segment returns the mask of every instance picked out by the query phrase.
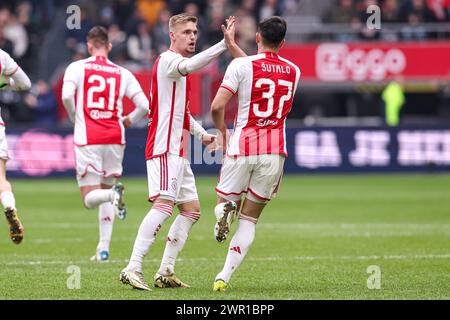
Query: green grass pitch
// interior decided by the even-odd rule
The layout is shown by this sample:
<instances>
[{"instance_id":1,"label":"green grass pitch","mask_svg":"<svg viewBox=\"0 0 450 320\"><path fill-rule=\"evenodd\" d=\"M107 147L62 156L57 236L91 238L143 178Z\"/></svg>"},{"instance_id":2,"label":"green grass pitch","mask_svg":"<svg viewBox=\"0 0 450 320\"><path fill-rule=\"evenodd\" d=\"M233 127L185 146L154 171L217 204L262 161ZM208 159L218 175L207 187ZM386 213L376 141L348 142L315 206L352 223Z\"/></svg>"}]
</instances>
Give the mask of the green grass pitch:
<instances>
[{"instance_id":1,"label":"green grass pitch","mask_svg":"<svg viewBox=\"0 0 450 320\"><path fill-rule=\"evenodd\" d=\"M196 177L202 208L202 217L194 227L176 266L177 275L193 287L189 289L156 289L151 292L136 291L118 281L119 273L129 258L139 224L151 206L146 201L147 187L145 178L124 178L128 215L125 221L115 220L109 263L93 263L88 260L95 250L98 234L97 211L83 209L75 179L45 180L30 180L12 179L20 216L26 229L24 242L18 246L10 242L5 219L0 224L0 299L446 299L450 297L450 175L387 175L321 176L285 176L277 198L265 210L257 226L256 239L247 257L231 281L232 289L224 294L213 294L212 289L213 279L222 267L229 243L217 244L213 238L214 177ZM172 217L165 225L145 260L144 275L150 284L159 265ZM368 289L367 280L371 276L366 269L372 265L379 266L381 273L381 290ZM71 274L66 271L70 265L79 266L81 273L81 289L67 289L67 281Z\"/></svg>"}]
</instances>

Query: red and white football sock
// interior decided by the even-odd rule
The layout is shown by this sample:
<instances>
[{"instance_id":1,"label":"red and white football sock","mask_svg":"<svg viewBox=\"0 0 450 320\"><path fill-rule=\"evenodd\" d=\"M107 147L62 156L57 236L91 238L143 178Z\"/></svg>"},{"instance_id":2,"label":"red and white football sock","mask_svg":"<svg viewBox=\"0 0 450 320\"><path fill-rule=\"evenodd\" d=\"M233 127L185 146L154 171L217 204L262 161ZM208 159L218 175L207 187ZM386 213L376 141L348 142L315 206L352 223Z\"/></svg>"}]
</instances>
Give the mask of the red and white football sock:
<instances>
[{"instance_id":1,"label":"red and white football sock","mask_svg":"<svg viewBox=\"0 0 450 320\"><path fill-rule=\"evenodd\" d=\"M104 251L104 250L109 251L109 248L112 235L114 218L115 218L114 209L112 204L107 202L99 205L99 242L97 248L97 252Z\"/></svg>"},{"instance_id":2,"label":"red and white football sock","mask_svg":"<svg viewBox=\"0 0 450 320\"><path fill-rule=\"evenodd\" d=\"M140 226L134 245L131 257L128 266L125 268L129 271L142 271L142 265L144 257L145 257L154 241L158 232L166 220L172 215L173 209L173 205L163 204L154 204L152 208L143 220Z\"/></svg>"},{"instance_id":3,"label":"red and white football sock","mask_svg":"<svg viewBox=\"0 0 450 320\"><path fill-rule=\"evenodd\" d=\"M4 208L10 208L15 209L15 198L13 193L11 192L13 191L5 191L0 194L0 200Z\"/></svg>"},{"instance_id":4,"label":"red and white football sock","mask_svg":"<svg viewBox=\"0 0 450 320\"><path fill-rule=\"evenodd\" d=\"M194 212L188 212L182 211L177 217L173 223L169 231L166 245L163 257L158 273L166 276L174 273L174 268L177 257L183 248L188 237L190 230L195 223L200 217L200 213Z\"/></svg>"},{"instance_id":5,"label":"red and white football sock","mask_svg":"<svg viewBox=\"0 0 450 320\"><path fill-rule=\"evenodd\" d=\"M255 232L257 220L256 218L253 218L241 213L239 219L238 227L230 243L229 248L228 254L226 260L223 270L216 276L216 280L220 279L226 282L229 282L232 275L240 265L246 255L252 244L255 236Z\"/></svg>"},{"instance_id":6,"label":"red and white football sock","mask_svg":"<svg viewBox=\"0 0 450 320\"><path fill-rule=\"evenodd\" d=\"M84 203L86 207L87 208L91 209L96 207L103 203L110 202L112 199L113 193L111 189L97 189L90 191L84 198Z\"/></svg>"}]
</instances>

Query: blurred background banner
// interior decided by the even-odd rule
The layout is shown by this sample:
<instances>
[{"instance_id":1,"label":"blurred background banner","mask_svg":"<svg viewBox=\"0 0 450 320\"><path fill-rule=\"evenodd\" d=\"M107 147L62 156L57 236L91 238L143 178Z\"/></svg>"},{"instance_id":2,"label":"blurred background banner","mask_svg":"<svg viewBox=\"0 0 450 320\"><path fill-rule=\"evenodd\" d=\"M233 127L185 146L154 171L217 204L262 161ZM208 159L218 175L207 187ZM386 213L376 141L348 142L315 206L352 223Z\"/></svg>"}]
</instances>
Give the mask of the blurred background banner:
<instances>
[{"instance_id":1,"label":"blurred background banner","mask_svg":"<svg viewBox=\"0 0 450 320\"><path fill-rule=\"evenodd\" d=\"M412 42L395 44L387 42L371 43L325 43L289 45L281 50L281 55L302 67L301 79L303 83L311 81L335 81L339 82L348 81L383 81L395 79L396 76L402 75L405 80L447 80L449 76L450 64L450 41L446 42L421 42L420 44Z\"/></svg>"},{"instance_id":2,"label":"blurred background banner","mask_svg":"<svg viewBox=\"0 0 450 320\"><path fill-rule=\"evenodd\" d=\"M305 129L287 128L288 158L285 165L285 173L332 173L405 172L439 172L450 170L450 125L446 127L397 127L393 128L349 127L317 127ZM75 159L73 150L72 133L68 130L52 130L35 129L24 131L11 130L7 136L11 161L7 162L9 175L16 177L45 177L74 176ZM124 176L146 175L145 158L145 139L147 133L145 129L129 129L127 133L127 144L124 162ZM222 158L218 155L209 155L197 140L191 139L191 146L189 156L194 173L203 174L218 174Z\"/></svg>"}]
</instances>

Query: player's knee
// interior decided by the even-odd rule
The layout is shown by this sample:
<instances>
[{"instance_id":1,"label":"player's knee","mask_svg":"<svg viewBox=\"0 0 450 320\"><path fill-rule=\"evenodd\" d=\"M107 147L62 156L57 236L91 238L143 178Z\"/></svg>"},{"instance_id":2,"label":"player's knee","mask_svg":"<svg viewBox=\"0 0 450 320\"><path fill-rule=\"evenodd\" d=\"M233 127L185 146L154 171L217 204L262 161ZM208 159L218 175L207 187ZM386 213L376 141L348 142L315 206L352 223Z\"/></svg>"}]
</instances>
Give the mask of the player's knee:
<instances>
[{"instance_id":1,"label":"player's knee","mask_svg":"<svg viewBox=\"0 0 450 320\"><path fill-rule=\"evenodd\" d=\"M189 219L195 223L199 220L201 215L200 211L183 211L179 214Z\"/></svg>"},{"instance_id":2,"label":"player's knee","mask_svg":"<svg viewBox=\"0 0 450 320\"><path fill-rule=\"evenodd\" d=\"M173 213L173 203L165 202L161 202L161 201L159 202L155 202L152 207L152 210L155 210L167 215L170 217Z\"/></svg>"}]
</instances>

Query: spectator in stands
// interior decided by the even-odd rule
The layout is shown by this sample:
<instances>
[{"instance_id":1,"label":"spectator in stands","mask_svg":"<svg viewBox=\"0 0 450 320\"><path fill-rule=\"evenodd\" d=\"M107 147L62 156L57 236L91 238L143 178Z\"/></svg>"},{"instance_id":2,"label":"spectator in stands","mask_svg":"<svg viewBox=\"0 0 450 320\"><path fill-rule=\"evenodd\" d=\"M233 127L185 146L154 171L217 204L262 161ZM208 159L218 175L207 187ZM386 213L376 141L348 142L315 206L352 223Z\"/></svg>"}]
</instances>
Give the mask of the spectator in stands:
<instances>
[{"instance_id":1,"label":"spectator in stands","mask_svg":"<svg viewBox=\"0 0 450 320\"><path fill-rule=\"evenodd\" d=\"M168 49L170 45L169 28L169 20L172 14L169 10L163 9L159 14L158 20L153 30L153 47L158 55Z\"/></svg>"},{"instance_id":2,"label":"spectator in stands","mask_svg":"<svg viewBox=\"0 0 450 320\"><path fill-rule=\"evenodd\" d=\"M32 88L29 94L26 95L24 99L25 105L31 110L32 120L33 125L37 127L53 127L57 122L57 104L56 97L51 87L43 80L39 80Z\"/></svg>"},{"instance_id":3,"label":"spectator in stands","mask_svg":"<svg viewBox=\"0 0 450 320\"><path fill-rule=\"evenodd\" d=\"M13 45L13 43L8 39L4 36L4 30L5 26L1 19L0 20L0 48L9 54L12 55Z\"/></svg>"},{"instance_id":4,"label":"spectator in stands","mask_svg":"<svg viewBox=\"0 0 450 320\"><path fill-rule=\"evenodd\" d=\"M122 30L121 30L118 24L112 24L108 29L108 38L112 45L112 49L110 53L111 60L116 58L116 56L122 55L120 56L125 55L126 57L127 49L127 42L126 44L127 34Z\"/></svg>"},{"instance_id":5,"label":"spectator in stands","mask_svg":"<svg viewBox=\"0 0 450 320\"><path fill-rule=\"evenodd\" d=\"M357 33L360 28L361 24L359 20L359 13L354 6L352 0L339 0L339 4L336 6L332 6L332 7L323 20L328 23L336 23L349 24L355 31L352 33L338 33L333 36L336 41L344 42L353 41L358 38Z\"/></svg>"},{"instance_id":6,"label":"spectator in stands","mask_svg":"<svg viewBox=\"0 0 450 320\"><path fill-rule=\"evenodd\" d=\"M101 8L100 13L100 18L99 23L102 27L103 26L108 29L110 26L116 23L114 13L113 8L109 6L104 6L106 7Z\"/></svg>"},{"instance_id":7,"label":"spectator in stands","mask_svg":"<svg viewBox=\"0 0 450 320\"><path fill-rule=\"evenodd\" d=\"M410 13L408 17L408 24L401 28L401 38L406 41L411 41L416 40L414 41L426 40L427 36L427 33L425 29L421 24L420 17L414 13Z\"/></svg>"},{"instance_id":8,"label":"spectator in stands","mask_svg":"<svg viewBox=\"0 0 450 320\"><path fill-rule=\"evenodd\" d=\"M130 20L134 14L136 9L136 5L135 0L118 0L113 3L114 16L119 26L122 30L127 30L129 23Z\"/></svg>"},{"instance_id":9,"label":"spectator in stands","mask_svg":"<svg viewBox=\"0 0 450 320\"><path fill-rule=\"evenodd\" d=\"M354 6L352 0L339 0L338 6L332 6L325 18L324 21L328 23L350 23L360 15Z\"/></svg>"},{"instance_id":10,"label":"spectator in stands","mask_svg":"<svg viewBox=\"0 0 450 320\"><path fill-rule=\"evenodd\" d=\"M18 60L24 56L28 47L28 36L24 26L20 23L16 17L9 8L5 7L0 10L0 19L4 25L4 37L8 39L12 42L13 46L12 51L12 57L17 60Z\"/></svg>"},{"instance_id":11,"label":"spectator in stands","mask_svg":"<svg viewBox=\"0 0 450 320\"><path fill-rule=\"evenodd\" d=\"M128 56L135 61L143 65L148 66L154 55L152 45L152 37L150 28L148 24L144 21L140 21L137 26L135 32L129 36L127 42L127 46Z\"/></svg>"},{"instance_id":12,"label":"spectator in stands","mask_svg":"<svg viewBox=\"0 0 450 320\"><path fill-rule=\"evenodd\" d=\"M208 3L207 18L207 30L206 39L207 37L206 43L215 43L219 41L223 38L223 34L221 31L220 26L223 22L223 18L226 11L226 4L227 4L226 0L213 0Z\"/></svg>"},{"instance_id":13,"label":"spectator in stands","mask_svg":"<svg viewBox=\"0 0 450 320\"><path fill-rule=\"evenodd\" d=\"M381 11L381 17L382 23L396 23L400 22L400 18L399 11L400 9L398 0L384 0L382 4Z\"/></svg>"},{"instance_id":14,"label":"spectator in stands","mask_svg":"<svg viewBox=\"0 0 450 320\"><path fill-rule=\"evenodd\" d=\"M402 21L407 22L409 21L410 14L415 14L421 22L434 22L434 19L432 14L425 2L425 0L408 0L405 4L405 8L401 11L404 12L404 16L402 20Z\"/></svg>"},{"instance_id":15,"label":"spectator in stands","mask_svg":"<svg viewBox=\"0 0 450 320\"><path fill-rule=\"evenodd\" d=\"M278 0L264 0L263 4L262 5L259 10L258 19L258 21L261 21L272 16L278 16L282 13L278 10Z\"/></svg>"},{"instance_id":16,"label":"spectator in stands","mask_svg":"<svg viewBox=\"0 0 450 320\"><path fill-rule=\"evenodd\" d=\"M160 16L160 12L166 7L165 1L161 0L137 0L137 6L139 10L144 18L149 24L152 28L158 21Z\"/></svg>"}]
</instances>

